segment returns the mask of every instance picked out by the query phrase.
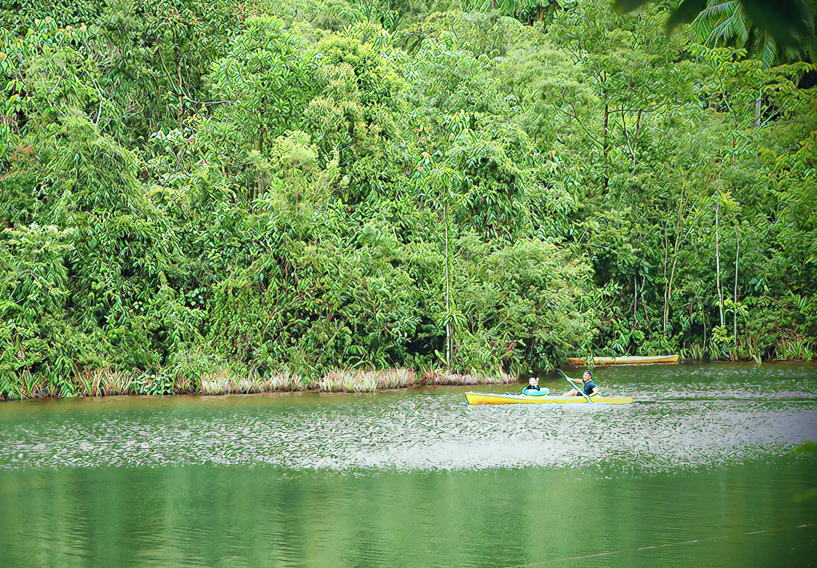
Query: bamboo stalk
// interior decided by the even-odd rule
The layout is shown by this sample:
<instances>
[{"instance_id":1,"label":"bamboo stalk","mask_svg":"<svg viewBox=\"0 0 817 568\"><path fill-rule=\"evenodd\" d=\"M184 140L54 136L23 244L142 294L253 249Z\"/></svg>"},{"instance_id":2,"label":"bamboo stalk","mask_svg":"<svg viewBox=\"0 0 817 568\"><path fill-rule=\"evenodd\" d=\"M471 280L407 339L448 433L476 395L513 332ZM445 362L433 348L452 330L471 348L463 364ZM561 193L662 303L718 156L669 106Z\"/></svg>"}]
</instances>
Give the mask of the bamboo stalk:
<instances>
[{"instance_id":1,"label":"bamboo stalk","mask_svg":"<svg viewBox=\"0 0 817 568\"><path fill-rule=\"evenodd\" d=\"M733 358L737 360L737 313L738 291L739 258L739 232L736 228L736 252L735 269L734 292L733 323L733 328L734 350Z\"/></svg>"},{"instance_id":2,"label":"bamboo stalk","mask_svg":"<svg viewBox=\"0 0 817 568\"><path fill-rule=\"evenodd\" d=\"M720 260L719 253L719 210L721 197L720 188L718 188L717 201L715 212L715 232L716 248L715 252L716 260L716 279L717 291L719 299L719 307L720 327L725 326L723 310L723 294L721 282Z\"/></svg>"},{"instance_id":3,"label":"bamboo stalk","mask_svg":"<svg viewBox=\"0 0 817 568\"><path fill-rule=\"evenodd\" d=\"M665 298L664 309L663 332L665 336L667 332L669 309L669 302L672 296L672 289L677 263L680 245L683 238L683 216L685 201L684 202L686 181L684 180L681 185L681 190L679 202L678 220L676 230L673 258L669 280L665 287Z\"/></svg>"},{"instance_id":4,"label":"bamboo stalk","mask_svg":"<svg viewBox=\"0 0 817 568\"><path fill-rule=\"evenodd\" d=\"M450 312L450 279L449 260L450 256L449 247L449 225L448 204L444 203L444 223L445 241L444 245L445 249L445 300L446 322L446 362L449 367L451 366L451 335Z\"/></svg>"}]
</instances>

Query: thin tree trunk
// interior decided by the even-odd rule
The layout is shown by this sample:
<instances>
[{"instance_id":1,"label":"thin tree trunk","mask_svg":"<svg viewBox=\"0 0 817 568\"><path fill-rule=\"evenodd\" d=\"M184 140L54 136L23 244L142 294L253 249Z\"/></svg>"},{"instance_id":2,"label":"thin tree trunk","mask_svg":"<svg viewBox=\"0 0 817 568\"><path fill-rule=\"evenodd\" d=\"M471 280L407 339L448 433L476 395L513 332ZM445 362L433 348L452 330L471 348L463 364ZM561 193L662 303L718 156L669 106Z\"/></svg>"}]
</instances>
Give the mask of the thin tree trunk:
<instances>
[{"instance_id":1,"label":"thin tree trunk","mask_svg":"<svg viewBox=\"0 0 817 568\"><path fill-rule=\"evenodd\" d=\"M607 96L605 92L604 118L603 121L603 129L604 133L603 138L604 173L604 181L603 185L606 192L609 183L608 174L608 155L609 133L609 106L607 102Z\"/></svg>"},{"instance_id":2,"label":"thin tree trunk","mask_svg":"<svg viewBox=\"0 0 817 568\"><path fill-rule=\"evenodd\" d=\"M666 313L667 299L667 266L669 259L669 240L667 227L666 223L663 228L664 238L664 248L662 262L662 277L664 281L664 314ZM663 317L663 333L666 334L666 317Z\"/></svg>"},{"instance_id":3,"label":"thin tree trunk","mask_svg":"<svg viewBox=\"0 0 817 568\"><path fill-rule=\"evenodd\" d=\"M682 239L683 225L683 218L685 187L685 183L682 183L679 205L678 218L674 247L673 260L670 272L670 276L665 288L665 296L663 326L663 332L666 336L668 324L669 302L671 298L674 276L677 265L678 253Z\"/></svg>"},{"instance_id":4,"label":"thin tree trunk","mask_svg":"<svg viewBox=\"0 0 817 568\"><path fill-rule=\"evenodd\" d=\"M636 163L636 157L638 138L639 136L643 109L639 109L637 117L636 130L635 130L633 146L632 155L632 166L634 170Z\"/></svg>"},{"instance_id":5,"label":"thin tree trunk","mask_svg":"<svg viewBox=\"0 0 817 568\"><path fill-rule=\"evenodd\" d=\"M720 326L722 327L726 324L724 323L723 304L723 294L721 282L719 248L719 210L721 194L720 193L720 188L718 188L717 202L715 210L715 216L716 262L716 277L717 291L719 299L719 306Z\"/></svg>"},{"instance_id":6,"label":"thin tree trunk","mask_svg":"<svg viewBox=\"0 0 817 568\"><path fill-rule=\"evenodd\" d=\"M176 67L178 80L177 84L178 90L178 101L179 107L177 112L180 119L183 114L183 104L182 87L181 64L177 45L174 49L174 53L176 57Z\"/></svg>"},{"instance_id":7,"label":"thin tree trunk","mask_svg":"<svg viewBox=\"0 0 817 568\"><path fill-rule=\"evenodd\" d=\"M627 344L626 349L623 350L624 353L629 353L632 342L632 333L638 326L638 317L637 313L638 305L638 288L637 275L634 275L633 306L633 321L632 325L630 329L630 337Z\"/></svg>"},{"instance_id":8,"label":"thin tree trunk","mask_svg":"<svg viewBox=\"0 0 817 568\"><path fill-rule=\"evenodd\" d=\"M450 311L450 281L449 260L450 256L449 247L449 227L448 204L444 205L445 255L445 300L446 322L446 362L449 367L451 366L451 334Z\"/></svg>"},{"instance_id":9,"label":"thin tree trunk","mask_svg":"<svg viewBox=\"0 0 817 568\"><path fill-rule=\"evenodd\" d=\"M645 321L649 321L649 316L646 303L644 300L644 290L646 282L646 277L642 277L642 283L640 288L641 306L644 311L645 315Z\"/></svg>"},{"instance_id":10,"label":"thin tree trunk","mask_svg":"<svg viewBox=\"0 0 817 568\"><path fill-rule=\"evenodd\" d=\"M667 332L668 322L669 306L669 302L671 298L672 290L673 283L677 265L677 254L678 256L677 245L671 268L669 280L667 287L667 292L665 298L664 323L664 336Z\"/></svg>"},{"instance_id":11,"label":"thin tree trunk","mask_svg":"<svg viewBox=\"0 0 817 568\"><path fill-rule=\"evenodd\" d=\"M737 359L737 309L738 295L739 251L739 233L736 229L736 249L735 272L734 290L733 321L734 352L734 359Z\"/></svg>"}]
</instances>

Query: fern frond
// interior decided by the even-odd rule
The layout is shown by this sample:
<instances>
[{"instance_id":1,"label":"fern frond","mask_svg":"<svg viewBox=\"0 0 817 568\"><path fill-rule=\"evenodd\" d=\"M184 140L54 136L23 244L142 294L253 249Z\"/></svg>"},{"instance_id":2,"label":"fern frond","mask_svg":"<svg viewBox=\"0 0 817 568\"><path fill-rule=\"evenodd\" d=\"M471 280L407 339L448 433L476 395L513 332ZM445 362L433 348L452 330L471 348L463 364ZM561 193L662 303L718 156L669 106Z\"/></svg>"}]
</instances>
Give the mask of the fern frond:
<instances>
[{"instance_id":1,"label":"fern frond","mask_svg":"<svg viewBox=\"0 0 817 568\"><path fill-rule=\"evenodd\" d=\"M767 69L773 66L777 58L777 46L774 40L770 37L768 33L763 33L757 51L760 60L764 69Z\"/></svg>"},{"instance_id":2,"label":"fern frond","mask_svg":"<svg viewBox=\"0 0 817 568\"><path fill-rule=\"evenodd\" d=\"M740 10L736 10L731 16L718 22L712 29L709 35L706 39L705 44L712 46L721 46L734 45L738 47L744 47L748 41L749 31L747 27L747 23Z\"/></svg>"},{"instance_id":3,"label":"fern frond","mask_svg":"<svg viewBox=\"0 0 817 568\"><path fill-rule=\"evenodd\" d=\"M709 6L699 14L699 18L720 20L732 16L734 12L740 9L740 4L736 1L732 0L732 1L717 3L710 2L710 6Z\"/></svg>"}]
</instances>

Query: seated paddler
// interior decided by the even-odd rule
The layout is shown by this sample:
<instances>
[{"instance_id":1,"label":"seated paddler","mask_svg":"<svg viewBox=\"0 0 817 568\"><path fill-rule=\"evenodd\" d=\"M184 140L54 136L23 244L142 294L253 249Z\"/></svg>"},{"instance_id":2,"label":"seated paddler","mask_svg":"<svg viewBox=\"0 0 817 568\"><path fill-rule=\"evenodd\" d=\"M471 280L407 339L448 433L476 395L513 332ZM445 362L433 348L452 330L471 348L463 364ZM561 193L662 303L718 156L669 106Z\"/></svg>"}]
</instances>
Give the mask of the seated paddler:
<instances>
[{"instance_id":1,"label":"seated paddler","mask_svg":"<svg viewBox=\"0 0 817 568\"><path fill-rule=\"evenodd\" d=\"M539 381L538 377L530 377L528 385L522 389L521 394L525 395L532 391L540 391Z\"/></svg>"},{"instance_id":2,"label":"seated paddler","mask_svg":"<svg viewBox=\"0 0 817 568\"><path fill-rule=\"evenodd\" d=\"M574 389L567 393L565 393L565 396L582 396L582 392L588 396L596 396L599 392L597 386L593 380L591 371L585 370L581 379L574 379L567 377L568 380L581 386L576 389ZM581 388L581 392L577 390Z\"/></svg>"}]
</instances>

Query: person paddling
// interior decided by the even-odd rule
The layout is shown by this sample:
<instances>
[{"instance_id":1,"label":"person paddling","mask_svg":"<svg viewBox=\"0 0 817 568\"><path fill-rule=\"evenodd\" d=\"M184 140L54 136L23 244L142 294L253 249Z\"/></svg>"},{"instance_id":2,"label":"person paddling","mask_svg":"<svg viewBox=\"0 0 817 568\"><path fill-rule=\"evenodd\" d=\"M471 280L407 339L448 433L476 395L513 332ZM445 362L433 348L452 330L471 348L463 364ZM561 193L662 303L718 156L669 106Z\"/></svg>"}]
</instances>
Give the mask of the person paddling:
<instances>
[{"instance_id":1,"label":"person paddling","mask_svg":"<svg viewBox=\"0 0 817 568\"><path fill-rule=\"evenodd\" d=\"M530 377L529 383L526 387L521 390L523 395L530 391L539 391L541 390L539 386L539 381L538 377Z\"/></svg>"},{"instance_id":2,"label":"person paddling","mask_svg":"<svg viewBox=\"0 0 817 568\"><path fill-rule=\"evenodd\" d=\"M599 392L597 386L593 380L591 371L587 370L586 369L581 380L564 377L572 382L581 385L583 384L583 393L588 396L596 396ZM565 396L583 396L579 390L575 389L565 394Z\"/></svg>"}]
</instances>

